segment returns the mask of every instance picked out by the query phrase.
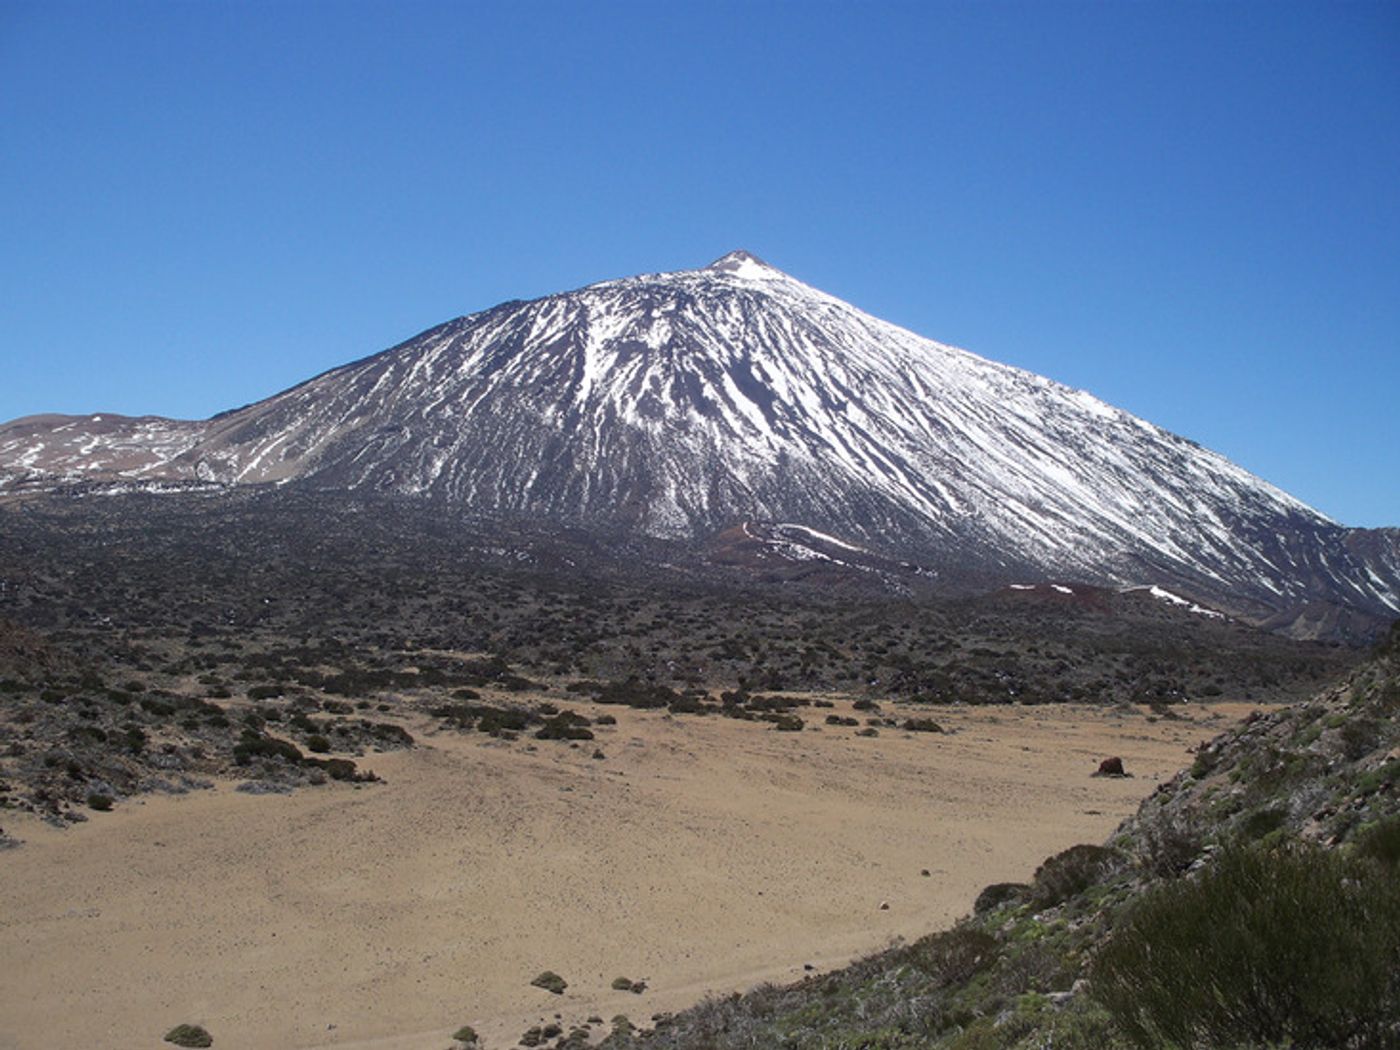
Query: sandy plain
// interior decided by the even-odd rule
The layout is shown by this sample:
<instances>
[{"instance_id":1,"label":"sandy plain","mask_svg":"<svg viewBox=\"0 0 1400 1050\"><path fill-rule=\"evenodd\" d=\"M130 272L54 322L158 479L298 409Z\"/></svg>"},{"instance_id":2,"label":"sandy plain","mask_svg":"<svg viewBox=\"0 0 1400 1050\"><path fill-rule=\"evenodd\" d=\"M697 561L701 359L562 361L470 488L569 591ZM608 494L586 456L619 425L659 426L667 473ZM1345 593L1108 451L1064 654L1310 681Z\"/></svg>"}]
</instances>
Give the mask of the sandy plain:
<instances>
[{"instance_id":1,"label":"sandy plain","mask_svg":"<svg viewBox=\"0 0 1400 1050\"><path fill-rule=\"evenodd\" d=\"M406 722L420 746L362 760L386 782L367 786L334 785L283 796L249 796L226 785L185 796L136 799L67 832L7 818L6 827L26 843L0 855L0 1048L159 1048L164 1031L183 1021L207 1026L220 1049L337 1047L370 1050L443 1050L458 1025L473 1024L488 1047L512 1046L526 1027L561 1015L563 1025L624 1012L636 1022L766 980L785 981L947 925L968 911L977 892L990 882L1027 879L1043 858L1077 842L1100 842L1156 785L1190 761L1189 749L1247 713L1247 705L1194 706L1184 722L1082 706L938 709L927 712L952 732L940 735L883 730L877 739L826 726L787 734L756 723L610 708L619 721L576 749L560 742L503 741ZM1119 754L1133 779L1091 778L1100 758ZM558 997L528 984L546 968L564 975L570 987ZM643 995L610 990L616 976L647 980Z\"/></svg>"}]
</instances>

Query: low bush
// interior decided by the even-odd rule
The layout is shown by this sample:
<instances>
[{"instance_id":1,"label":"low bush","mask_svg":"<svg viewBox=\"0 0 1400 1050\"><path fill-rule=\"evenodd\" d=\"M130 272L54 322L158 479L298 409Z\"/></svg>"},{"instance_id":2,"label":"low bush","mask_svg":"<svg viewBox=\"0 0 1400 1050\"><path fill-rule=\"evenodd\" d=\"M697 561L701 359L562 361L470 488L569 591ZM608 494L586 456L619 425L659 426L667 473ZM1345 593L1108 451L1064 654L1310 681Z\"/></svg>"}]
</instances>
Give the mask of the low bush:
<instances>
[{"instance_id":1,"label":"low bush","mask_svg":"<svg viewBox=\"0 0 1400 1050\"><path fill-rule=\"evenodd\" d=\"M644 682L633 676L623 681L609 683L602 687L595 699L598 704L622 705L642 709L649 709L665 707L680 699L680 694L666 686Z\"/></svg>"},{"instance_id":2,"label":"low bush","mask_svg":"<svg viewBox=\"0 0 1400 1050\"><path fill-rule=\"evenodd\" d=\"M987 885L980 893L974 904L974 913L980 915L992 910L1010 901L1023 899L1029 892L1031 888L1028 884L1007 882Z\"/></svg>"},{"instance_id":3,"label":"low bush","mask_svg":"<svg viewBox=\"0 0 1400 1050\"><path fill-rule=\"evenodd\" d=\"M535 733L536 739L547 740L594 740L594 733L587 728L588 719L574 712L565 710L546 720L542 728Z\"/></svg>"},{"instance_id":4,"label":"low bush","mask_svg":"<svg viewBox=\"0 0 1400 1050\"><path fill-rule=\"evenodd\" d=\"M1117 851L1097 845L1081 844L1069 848L1043 862L1034 875L1032 888L1035 904L1043 908L1059 904L1080 893L1122 867L1125 859Z\"/></svg>"},{"instance_id":5,"label":"low bush","mask_svg":"<svg viewBox=\"0 0 1400 1050\"><path fill-rule=\"evenodd\" d=\"M979 972L992 964L997 959L997 942L995 937L983 930L969 926L961 926L920 939L905 949L905 960L931 978L936 987L941 988L964 984Z\"/></svg>"},{"instance_id":6,"label":"low bush","mask_svg":"<svg viewBox=\"0 0 1400 1050\"><path fill-rule=\"evenodd\" d=\"M254 758L261 758L284 761L291 764L299 764L303 758L301 751L292 743L277 738L262 735L253 730L245 728L239 742L233 749L233 756L236 764L242 766L248 765Z\"/></svg>"},{"instance_id":7,"label":"low bush","mask_svg":"<svg viewBox=\"0 0 1400 1050\"><path fill-rule=\"evenodd\" d=\"M1400 867L1400 814L1380 820L1361 829L1355 837L1355 849L1358 856L1371 859L1391 868Z\"/></svg>"},{"instance_id":8,"label":"low bush","mask_svg":"<svg viewBox=\"0 0 1400 1050\"><path fill-rule=\"evenodd\" d=\"M353 760L343 758L317 759L305 758L302 764L311 769L319 769L325 772L331 779L339 781L368 782L377 779L371 772L362 773L358 771L356 764Z\"/></svg>"},{"instance_id":9,"label":"low bush","mask_svg":"<svg viewBox=\"0 0 1400 1050\"><path fill-rule=\"evenodd\" d=\"M1286 822L1288 814L1286 809L1279 807L1270 807L1255 811L1242 819L1239 826L1240 834L1247 840L1260 839L1282 827Z\"/></svg>"},{"instance_id":10,"label":"low bush","mask_svg":"<svg viewBox=\"0 0 1400 1050\"><path fill-rule=\"evenodd\" d=\"M1091 990L1135 1045L1143 1048L1259 1045L1376 1050L1395 1046L1400 1016L1400 881L1379 865L1298 843L1269 848L1259 844L1228 848L1199 878L1180 880L1157 887L1128 908L1092 967Z\"/></svg>"},{"instance_id":11,"label":"low bush","mask_svg":"<svg viewBox=\"0 0 1400 1050\"><path fill-rule=\"evenodd\" d=\"M1186 821L1159 813L1156 818L1143 824L1140 837L1140 857L1143 867L1151 874L1164 878L1174 877L1186 872L1201 854L1204 844L1199 834Z\"/></svg>"},{"instance_id":12,"label":"low bush","mask_svg":"<svg viewBox=\"0 0 1400 1050\"><path fill-rule=\"evenodd\" d=\"M213 1045L212 1036L202 1027L197 1025L181 1024L170 1030L164 1037L164 1041L181 1047L192 1048L206 1048Z\"/></svg>"},{"instance_id":13,"label":"low bush","mask_svg":"<svg viewBox=\"0 0 1400 1050\"><path fill-rule=\"evenodd\" d=\"M559 975L551 971L544 971L531 981L531 985L538 987L557 995L561 995L568 986L566 981Z\"/></svg>"}]
</instances>

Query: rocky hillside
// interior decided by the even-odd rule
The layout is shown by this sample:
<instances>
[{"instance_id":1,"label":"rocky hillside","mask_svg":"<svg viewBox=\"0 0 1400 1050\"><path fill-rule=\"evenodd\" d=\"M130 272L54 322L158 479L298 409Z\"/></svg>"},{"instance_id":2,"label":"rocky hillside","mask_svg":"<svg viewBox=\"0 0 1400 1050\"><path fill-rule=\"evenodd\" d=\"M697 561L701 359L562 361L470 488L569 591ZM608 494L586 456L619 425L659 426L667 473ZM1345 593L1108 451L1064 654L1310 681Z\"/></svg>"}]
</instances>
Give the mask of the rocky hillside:
<instances>
[{"instance_id":1,"label":"rocky hillside","mask_svg":"<svg viewBox=\"0 0 1400 1050\"><path fill-rule=\"evenodd\" d=\"M954 928L789 987L767 986L641 1026L616 1018L608 1050L732 1050L755 1047L933 1050L1281 1047L1383 1050L1400 1044L1400 627L1397 623L1368 664L1309 702L1258 715L1200 748L1194 765L1160 788L1106 844L1076 846L1046 860L1027 883L987 886L970 917Z\"/></svg>"},{"instance_id":2,"label":"rocky hillside","mask_svg":"<svg viewBox=\"0 0 1400 1050\"><path fill-rule=\"evenodd\" d=\"M632 535L700 539L746 524L815 530L854 550L916 562L929 577L959 588L1066 577L1111 585L1157 585L1301 636L1363 634L1400 611L1400 532L1346 529L1216 454L1082 392L897 328L803 283L742 251L700 269L613 280L527 302L510 302L442 324L396 347L326 373L264 401L199 422L110 416L30 417L0 427L0 495L80 484L125 487L278 485L441 498L485 514L508 514Z\"/></svg>"}]
</instances>

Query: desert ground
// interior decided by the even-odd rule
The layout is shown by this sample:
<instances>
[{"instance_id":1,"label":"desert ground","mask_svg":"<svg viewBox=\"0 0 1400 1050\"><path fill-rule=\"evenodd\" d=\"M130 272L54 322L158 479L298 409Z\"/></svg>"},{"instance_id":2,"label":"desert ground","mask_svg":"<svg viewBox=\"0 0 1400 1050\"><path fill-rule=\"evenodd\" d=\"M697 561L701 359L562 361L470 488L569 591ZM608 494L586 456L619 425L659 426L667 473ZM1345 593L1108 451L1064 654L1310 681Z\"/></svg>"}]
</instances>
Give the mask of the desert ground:
<instances>
[{"instance_id":1,"label":"desert ground","mask_svg":"<svg viewBox=\"0 0 1400 1050\"><path fill-rule=\"evenodd\" d=\"M358 1047L377 1050L443 1050L459 1025L474 1025L487 1047L512 1046L525 1028L559 1016L563 1026L622 1013L645 1025L654 1014L767 981L788 981L953 922L988 882L1026 880L1044 857L1078 842L1100 842L1161 781L1189 762L1189 750L1248 713L1244 705L1186 706L1183 720L1152 718L1146 710L1076 706L929 708L946 734L883 730L873 739L831 725L778 733L765 724L610 707L619 721L583 744L496 740L407 719L419 746L361 760L385 781L253 797L222 783L216 790L132 800L71 830L56 830L34 819L6 821L24 845L0 855L0 1048L158 1048L165 1030L180 1022L202 1023L220 1048ZM1091 778L1100 758L1121 755L1131 779ZM529 984L544 969L563 975L569 988L558 996ZM641 995L609 988L618 975L647 982Z\"/></svg>"}]
</instances>

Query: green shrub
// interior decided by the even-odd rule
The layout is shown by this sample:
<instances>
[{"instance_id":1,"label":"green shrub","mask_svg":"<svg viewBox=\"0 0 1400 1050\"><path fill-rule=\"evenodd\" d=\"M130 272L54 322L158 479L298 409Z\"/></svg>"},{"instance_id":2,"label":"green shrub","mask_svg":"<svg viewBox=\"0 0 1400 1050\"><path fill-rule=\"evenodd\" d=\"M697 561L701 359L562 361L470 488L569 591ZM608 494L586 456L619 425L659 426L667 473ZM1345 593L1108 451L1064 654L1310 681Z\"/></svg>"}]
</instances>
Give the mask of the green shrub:
<instances>
[{"instance_id":1,"label":"green shrub","mask_svg":"<svg viewBox=\"0 0 1400 1050\"><path fill-rule=\"evenodd\" d=\"M170 1030L164 1037L164 1041L181 1047L194 1048L206 1048L213 1045L212 1036L202 1027L197 1025L181 1024Z\"/></svg>"},{"instance_id":2,"label":"green shrub","mask_svg":"<svg viewBox=\"0 0 1400 1050\"><path fill-rule=\"evenodd\" d=\"M1250 814L1240 822L1240 833L1247 840L1260 839L1283 826L1288 816L1287 810L1280 807L1272 807L1258 810Z\"/></svg>"},{"instance_id":3,"label":"green shrub","mask_svg":"<svg viewBox=\"0 0 1400 1050\"><path fill-rule=\"evenodd\" d=\"M992 910L1009 901L1023 898L1032 889L1028 884L1018 883L997 883L986 886L977 897L974 906L974 912L979 915Z\"/></svg>"},{"instance_id":4,"label":"green shrub","mask_svg":"<svg viewBox=\"0 0 1400 1050\"><path fill-rule=\"evenodd\" d=\"M1349 761L1356 761L1368 754L1379 746L1381 739L1381 725L1376 719L1367 717L1352 718L1341 726L1339 733L1343 748L1344 757Z\"/></svg>"},{"instance_id":5,"label":"green shrub","mask_svg":"<svg viewBox=\"0 0 1400 1050\"><path fill-rule=\"evenodd\" d=\"M473 1044L478 1041L478 1036L474 1028L468 1025L464 1025L454 1032L452 1037L455 1041L463 1043Z\"/></svg>"},{"instance_id":6,"label":"green shrub","mask_svg":"<svg viewBox=\"0 0 1400 1050\"><path fill-rule=\"evenodd\" d=\"M1229 848L1197 879L1184 879L1157 887L1128 908L1092 968L1091 990L1134 1044L1145 1049L1259 1045L1376 1050L1395 1045L1395 1027L1400 1021L1400 883L1378 866L1301 844L1270 848L1257 845Z\"/></svg>"},{"instance_id":7,"label":"green shrub","mask_svg":"<svg viewBox=\"0 0 1400 1050\"><path fill-rule=\"evenodd\" d=\"M905 949L905 960L931 978L936 987L943 988L964 984L976 974L990 965L997 957L997 942L995 937L983 930L968 926L961 926L920 939Z\"/></svg>"},{"instance_id":8,"label":"green shrub","mask_svg":"<svg viewBox=\"0 0 1400 1050\"><path fill-rule=\"evenodd\" d=\"M330 751L330 742L325 736L318 734L313 734L307 737L306 744L308 750L314 753L323 754Z\"/></svg>"},{"instance_id":9,"label":"green shrub","mask_svg":"<svg viewBox=\"0 0 1400 1050\"><path fill-rule=\"evenodd\" d=\"M360 773L354 761L349 759L341 758L319 759L305 758L302 763L305 767L323 770L331 779L339 781L366 782L377 779L372 772Z\"/></svg>"},{"instance_id":10,"label":"green shrub","mask_svg":"<svg viewBox=\"0 0 1400 1050\"><path fill-rule=\"evenodd\" d=\"M294 765L302 761L303 755L293 743L276 738L262 735L246 727L238 744L233 747L233 755L235 763L241 766L247 765L255 758L280 759Z\"/></svg>"},{"instance_id":11,"label":"green shrub","mask_svg":"<svg viewBox=\"0 0 1400 1050\"><path fill-rule=\"evenodd\" d=\"M545 721L543 727L534 734L538 740L590 740L594 738L592 731L587 728L588 719L571 711L562 711Z\"/></svg>"},{"instance_id":12,"label":"green shrub","mask_svg":"<svg viewBox=\"0 0 1400 1050\"><path fill-rule=\"evenodd\" d=\"M1377 861L1391 868L1400 867L1400 814L1383 819L1367 826L1358 833L1355 839L1355 847L1358 855Z\"/></svg>"},{"instance_id":13,"label":"green shrub","mask_svg":"<svg viewBox=\"0 0 1400 1050\"><path fill-rule=\"evenodd\" d=\"M531 981L531 985L541 988L557 995L561 995L567 987L567 982L559 975L551 971L544 971Z\"/></svg>"},{"instance_id":14,"label":"green shrub","mask_svg":"<svg viewBox=\"0 0 1400 1050\"><path fill-rule=\"evenodd\" d=\"M1124 859L1117 851L1097 845L1081 844L1069 848L1043 862L1034 875L1032 887L1035 903L1042 908L1055 906L1080 893L1122 867Z\"/></svg>"},{"instance_id":15,"label":"green shrub","mask_svg":"<svg viewBox=\"0 0 1400 1050\"><path fill-rule=\"evenodd\" d=\"M113 805L113 800L111 796L101 793L94 792L88 795L86 799L87 805L92 809L96 811L106 812L111 810Z\"/></svg>"},{"instance_id":16,"label":"green shrub","mask_svg":"<svg viewBox=\"0 0 1400 1050\"><path fill-rule=\"evenodd\" d=\"M1187 871L1203 851L1204 843L1198 831L1188 821L1159 812L1154 819L1144 821L1139 839L1141 862L1148 872L1162 878L1173 878Z\"/></svg>"}]
</instances>

